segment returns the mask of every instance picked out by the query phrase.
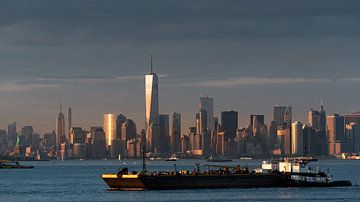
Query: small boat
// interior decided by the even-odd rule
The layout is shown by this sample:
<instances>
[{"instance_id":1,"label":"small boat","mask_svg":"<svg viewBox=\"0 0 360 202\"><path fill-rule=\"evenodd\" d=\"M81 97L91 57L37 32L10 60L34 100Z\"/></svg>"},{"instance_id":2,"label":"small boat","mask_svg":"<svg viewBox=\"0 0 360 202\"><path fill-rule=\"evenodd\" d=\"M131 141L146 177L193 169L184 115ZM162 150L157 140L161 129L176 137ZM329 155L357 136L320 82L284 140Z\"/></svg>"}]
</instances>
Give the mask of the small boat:
<instances>
[{"instance_id":1,"label":"small boat","mask_svg":"<svg viewBox=\"0 0 360 202\"><path fill-rule=\"evenodd\" d=\"M213 158L211 155L209 159L206 160L209 162L233 162L233 160L229 159L225 159L221 157L217 158Z\"/></svg>"},{"instance_id":2,"label":"small boat","mask_svg":"<svg viewBox=\"0 0 360 202\"><path fill-rule=\"evenodd\" d=\"M240 157L240 160L252 160L252 158L250 157Z\"/></svg>"},{"instance_id":3,"label":"small boat","mask_svg":"<svg viewBox=\"0 0 360 202\"><path fill-rule=\"evenodd\" d=\"M170 158L166 158L165 161L177 161L178 159L174 153Z\"/></svg>"},{"instance_id":4,"label":"small boat","mask_svg":"<svg viewBox=\"0 0 360 202\"><path fill-rule=\"evenodd\" d=\"M17 161L0 161L0 169L29 169L34 168L34 166L22 165Z\"/></svg>"}]
</instances>

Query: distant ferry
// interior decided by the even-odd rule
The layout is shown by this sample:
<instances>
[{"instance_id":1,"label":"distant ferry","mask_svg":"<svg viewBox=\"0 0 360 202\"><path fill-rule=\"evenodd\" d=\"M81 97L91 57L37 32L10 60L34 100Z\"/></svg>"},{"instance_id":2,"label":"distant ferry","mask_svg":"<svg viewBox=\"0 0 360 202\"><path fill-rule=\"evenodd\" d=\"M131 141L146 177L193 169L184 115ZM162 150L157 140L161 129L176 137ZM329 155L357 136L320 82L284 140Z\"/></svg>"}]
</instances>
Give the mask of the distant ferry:
<instances>
[{"instance_id":1,"label":"distant ferry","mask_svg":"<svg viewBox=\"0 0 360 202\"><path fill-rule=\"evenodd\" d=\"M32 166L22 165L17 161L0 161L0 169L30 169L35 167Z\"/></svg>"},{"instance_id":2,"label":"distant ferry","mask_svg":"<svg viewBox=\"0 0 360 202\"><path fill-rule=\"evenodd\" d=\"M309 160L289 159L283 159L278 161L262 162L261 168L250 170L246 167L234 166L212 165L206 165L210 168L206 171L200 171L198 163L196 169L192 171L184 170L177 171L175 166L175 171L169 172L150 172L146 170L144 158L143 161L143 170L140 172L129 172L128 168L121 169L118 173L112 174L103 174L102 178L108 185L110 189L121 190L149 190L172 189L190 189L213 188L247 188L270 187L323 187L346 186L352 186L351 181L344 180L342 181L333 181L331 175L327 173L312 169L308 166Z\"/></svg>"}]
</instances>

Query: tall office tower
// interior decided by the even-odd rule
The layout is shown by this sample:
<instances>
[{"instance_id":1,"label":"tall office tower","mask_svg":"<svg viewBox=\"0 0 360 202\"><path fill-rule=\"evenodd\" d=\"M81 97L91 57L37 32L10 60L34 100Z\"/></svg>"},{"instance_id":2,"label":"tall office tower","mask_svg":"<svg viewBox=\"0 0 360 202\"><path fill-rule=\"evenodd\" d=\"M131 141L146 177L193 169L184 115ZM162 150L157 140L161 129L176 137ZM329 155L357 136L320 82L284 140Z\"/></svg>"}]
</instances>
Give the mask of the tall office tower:
<instances>
[{"instance_id":1,"label":"tall office tower","mask_svg":"<svg viewBox=\"0 0 360 202\"><path fill-rule=\"evenodd\" d=\"M339 154L343 152L345 149L343 144L345 139L344 132L345 128L344 127L344 116L343 116L336 114L332 114L334 115L327 116L327 131L329 147L329 155Z\"/></svg>"},{"instance_id":2,"label":"tall office tower","mask_svg":"<svg viewBox=\"0 0 360 202\"><path fill-rule=\"evenodd\" d=\"M200 97L200 111L203 110L205 110L207 114L207 126L210 130L214 130L214 113L213 115L214 107L214 99L209 97Z\"/></svg>"},{"instance_id":3,"label":"tall office tower","mask_svg":"<svg viewBox=\"0 0 360 202\"><path fill-rule=\"evenodd\" d=\"M162 114L160 115L159 116L159 128L160 130L158 143L159 145L159 150L160 152L165 154L169 153L169 147L170 143L169 138L170 140L169 129L169 115L166 115Z\"/></svg>"},{"instance_id":4,"label":"tall office tower","mask_svg":"<svg viewBox=\"0 0 360 202\"><path fill-rule=\"evenodd\" d=\"M308 118L309 126L314 129L316 130L320 129L320 112L313 109L310 109L309 113L308 114Z\"/></svg>"},{"instance_id":5,"label":"tall office tower","mask_svg":"<svg viewBox=\"0 0 360 202\"><path fill-rule=\"evenodd\" d=\"M62 112L62 106L60 103L60 111L57 117L56 122L56 145L58 148L58 150L60 150L59 147L62 143L66 142L65 123L65 118L63 113Z\"/></svg>"},{"instance_id":6,"label":"tall office tower","mask_svg":"<svg viewBox=\"0 0 360 202\"><path fill-rule=\"evenodd\" d=\"M319 128L321 131L325 131L325 135L326 133L326 112L324 108L322 100L321 101L320 113L319 122Z\"/></svg>"},{"instance_id":7,"label":"tall office tower","mask_svg":"<svg viewBox=\"0 0 360 202\"><path fill-rule=\"evenodd\" d=\"M256 124L261 126L264 125L265 125L265 120L264 115L255 115L251 114L250 117L250 126L252 129L255 123L254 124L254 120L256 120Z\"/></svg>"},{"instance_id":8,"label":"tall office tower","mask_svg":"<svg viewBox=\"0 0 360 202\"><path fill-rule=\"evenodd\" d=\"M225 141L232 139L236 137L236 131L238 128L238 112L236 111L224 111L222 112L221 113L221 120L222 128L224 132L224 135Z\"/></svg>"},{"instance_id":9,"label":"tall office tower","mask_svg":"<svg viewBox=\"0 0 360 202\"><path fill-rule=\"evenodd\" d=\"M122 137L122 124L126 121L126 117L122 114L119 114L116 119L116 137L117 139L121 139Z\"/></svg>"},{"instance_id":10,"label":"tall office tower","mask_svg":"<svg viewBox=\"0 0 360 202\"><path fill-rule=\"evenodd\" d=\"M345 120L345 124L349 124L353 123L357 125L360 125L360 112L356 112L349 114L345 114L344 116Z\"/></svg>"},{"instance_id":11,"label":"tall office tower","mask_svg":"<svg viewBox=\"0 0 360 202\"><path fill-rule=\"evenodd\" d=\"M85 150L85 142L86 136L84 132L81 127L72 127L70 130L70 139L71 155L72 158L85 158L86 153Z\"/></svg>"},{"instance_id":12,"label":"tall office tower","mask_svg":"<svg viewBox=\"0 0 360 202\"><path fill-rule=\"evenodd\" d=\"M180 152L180 146L181 128L181 114L179 113L174 112L173 114L172 125L171 142L170 140L171 150L172 153L176 153Z\"/></svg>"},{"instance_id":13,"label":"tall office tower","mask_svg":"<svg viewBox=\"0 0 360 202\"><path fill-rule=\"evenodd\" d=\"M108 114L104 114L104 118L103 127L105 134L106 144L108 148L109 152L110 151L109 147L111 148L113 140L117 139L116 138L116 119L114 114L106 113Z\"/></svg>"},{"instance_id":14,"label":"tall office tower","mask_svg":"<svg viewBox=\"0 0 360 202\"><path fill-rule=\"evenodd\" d=\"M72 109L70 106L68 109L68 131L67 131L70 137L70 131L72 127ZM68 138L70 138L69 136Z\"/></svg>"},{"instance_id":15,"label":"tall office tower","mask_svg":"<svg viewBox=\"0 0 360 202\"><path fill-rule=\"evenodd\" d=\"M93 139L92 146L92 157L96 159L102 159L107 157L105 133L102 127L91 127L91 131Z\"/></svg>"},{"instance_id":16,"label":"tall office tower","mask_svg":"<svg viewBox=\"0 0 360 202\"><path fill-rule=\"evenodd\" d=\"M346 137L347 139L350 143L350 147L349 152L360 152L360 125L355 123L350 123L352 124L346 124Z\"/></svg>"},{"instance_id":17,"label":"tall office tower","mask_svg":"<svg viewBox=\"0 0 360 202\"><path fill-rule=\"evenodd\" d=\"M81 127L72 127L70 130L70 144L83 143L85 143L85 135Z\"/></svg>"},{"instance_id":18,"label":"tall office tower","mask_svg":"<svg viewBox=\"0 0 360 202\"><path fill-rule=\"evenodd\" d=\"M137 133L136 129L136 125L134 121L130 119L126 119L125 122L122 123L121 130L121 135L120 139L124 141L128 141L127 140L136 138L136 133Z\"/></svg>"},{"instance_id":19,"label":"tall office tower","mask_svg":"<svg viewBox=\"0 0 360 202\"><path fill-rule=\"evenodd\" d=\"M7 145L11 148L14 148L16 144L17 137L16 122L14 122L10 124L9 123L8 128L9 144Z\"/></svg>"},{"instance_id":20,"label":"tall office tower","mask_svg":"<svg viewBox=\"0 0 360 202\"><path fill-rule=\"evenodd\" d=\"M153 72L152 58L152 54L151 57L151 61L150 72L146 75L145 76L145 95L146 111L145 115L146 123L146 133L147 149L151 151L156 151L159 146L159 111L158 88L158 78L157 74Z\"/></svg>"},{"instance_id":21,"label":"tall office tower","mask_svg":"<svg viewBox=\"0 0 360 202\"><path fill-rule=\"evenodd\" d=\"M284 123L283 125L278 126L277 131L277 136L278 144L280 145L281 153L282 154L288 155L291 154L291 127L287 127Z\"/></svg>"},{"instance_id":22,"label":"tall office tower","mask_svg":"<svg viewBox=\"0 0 360 202\"><path fill-rule=\"evenodd\" d=\"M201 133L200 130L201 132L200 123L200 113L197 113L195 116L195 126L196 130L195 134L200 134Z\"/></svg>"},{"instance_id":23,"label":"tall office tower","mask_svg":"<svg viewBox=\"0 0 360 202\"><path fill-rule=\"evenodd\" d=\"M292 107L290 106L283 106L277 105L275 106L274 107L274 118L273 120L278 124L276 125L281 125L285 123L288 124L289 128L291 124L292 111ZM290 120L290 124L289 122Z\"/></svg>"},{"instance_id":24,"label":"tall office tower","mask_svg":"<svg viewBox=\"0 0 360 202\"><path fill-rule=\"evenodd\" d=\"M301 122L297 121L296 121L292 123L292 128L291 147L292 148L291 151L292 154L303 155L303 125Z\"/></svg>"},{"instance_id":25,"label":"tall office tower","mask_svg":"<svg viewBox=\"0 0 360 202\"><path fill-rule=\"evenodd\" d=\"M208 130L207 119L208 121L207 116L207 111L205 110L200 110L199 116L200 130L199 134L202 135Z\"/></svg>"}]
</instances>

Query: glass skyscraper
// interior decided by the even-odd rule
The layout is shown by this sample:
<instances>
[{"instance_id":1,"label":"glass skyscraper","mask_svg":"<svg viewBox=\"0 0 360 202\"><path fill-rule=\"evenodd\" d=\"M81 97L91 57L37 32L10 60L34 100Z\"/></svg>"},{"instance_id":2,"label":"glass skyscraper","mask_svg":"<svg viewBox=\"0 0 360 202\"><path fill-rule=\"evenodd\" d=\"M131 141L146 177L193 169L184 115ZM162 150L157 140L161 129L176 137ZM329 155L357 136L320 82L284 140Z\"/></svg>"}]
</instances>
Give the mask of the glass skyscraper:
<instances>
[{"instance_id":1,"label":"glass skyscraper","mask_svg":"<svg viewBox=\"0 0 360 202\"><path fill-rule=\"evenodd\" d=\"M146 110L145 114L146 124L146 140L147 150L151 151L155 151L159 149L159 119L158 86L158 77L154 72L153 74L152 61L152 56L151 58L151 68L149 73L145 75L145 98Z\"/></svg>"}]
</instances>

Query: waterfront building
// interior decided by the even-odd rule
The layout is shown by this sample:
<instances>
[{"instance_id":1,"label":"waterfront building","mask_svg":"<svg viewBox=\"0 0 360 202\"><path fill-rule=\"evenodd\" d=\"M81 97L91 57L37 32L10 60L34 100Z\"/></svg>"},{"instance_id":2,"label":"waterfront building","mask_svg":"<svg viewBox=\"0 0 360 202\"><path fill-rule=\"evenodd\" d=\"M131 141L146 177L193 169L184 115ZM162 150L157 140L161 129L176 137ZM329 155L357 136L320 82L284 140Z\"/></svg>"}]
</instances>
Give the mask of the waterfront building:
<instances>
[{"instance_id":1,"label":"waterfront building","mask_svg":"<svg viewBox=\"0 0 360 202\"><path fill-rule=\"evenodd\" d=\"M238 128L238 112L236 111L224 111L222 112L221 113L221 125L225 135L225 141L232 139L236 137L236 131Z\"/></svg>"},{"instance_id":2,"label":"waterfront building","mask_svg":"<svg viewBox=\"0 0 360 202\"><path fill-rule=\"evenodd\" d=\"M301 122L297 121L296 121L292 123L292 126L291 131L292 129L291 135L292 133L291 142L291 153L294 154L299 155L303 155L303 125Z\"/></svg>"},{"instance_id":3,"label":"waterfront building","mask_svg":"<svg viewBox=\"0 0 360 202\"><path fill-rule=\"evenodd\" d=\"M170 145L171 145L171 152L173 153L177 153L181 151L180 146L181 128L181 114L179 113L174 112L172 118L172 129Z\"/></svg>"},{"instance_id":4,"label":"waterfront building","mask_svg":"<svg viewBox=\"0 0 360 202\"><path fill-rule=\"evenodd\" d=\"M151 62L150 71L149 73L145 75L145 104L146 104L145 108L145 113L146 127L145 125L146 133L146 140L147 150L150 151L154 151L156 152L159 148L159 110L158 87L158 78L157 74L153 72L152 58L152 54L151 57Z\"/></svg>"}]
</instances>

